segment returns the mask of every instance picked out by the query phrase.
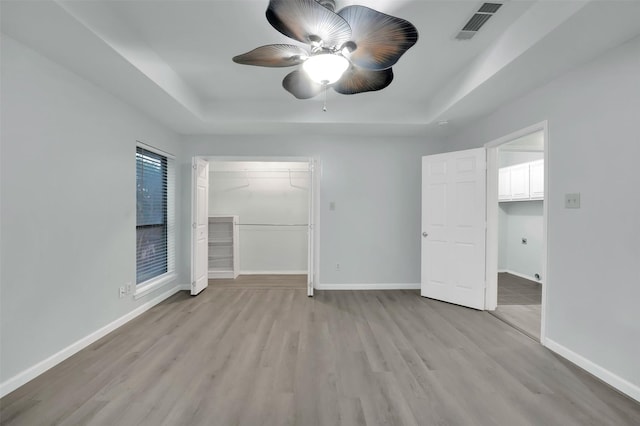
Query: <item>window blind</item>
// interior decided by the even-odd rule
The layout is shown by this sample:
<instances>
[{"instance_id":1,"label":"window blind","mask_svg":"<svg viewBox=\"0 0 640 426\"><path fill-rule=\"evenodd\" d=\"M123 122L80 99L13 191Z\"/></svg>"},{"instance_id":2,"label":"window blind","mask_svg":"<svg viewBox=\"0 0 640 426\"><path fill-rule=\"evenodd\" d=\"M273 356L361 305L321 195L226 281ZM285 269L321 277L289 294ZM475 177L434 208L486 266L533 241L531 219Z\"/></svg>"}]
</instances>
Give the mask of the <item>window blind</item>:
<instances>
[{"instance_id":1,"label":"window blind","mask_svg":"<svg viewBox=\"0 0 640 426\"><path fill-rule=\"evenodd\" d=\"M136 151L136 284L140 284L174 270L174 236L173 193L174 189L173 166L173 160L159 153L137 146Z\"/></svg>"}]
</instances>

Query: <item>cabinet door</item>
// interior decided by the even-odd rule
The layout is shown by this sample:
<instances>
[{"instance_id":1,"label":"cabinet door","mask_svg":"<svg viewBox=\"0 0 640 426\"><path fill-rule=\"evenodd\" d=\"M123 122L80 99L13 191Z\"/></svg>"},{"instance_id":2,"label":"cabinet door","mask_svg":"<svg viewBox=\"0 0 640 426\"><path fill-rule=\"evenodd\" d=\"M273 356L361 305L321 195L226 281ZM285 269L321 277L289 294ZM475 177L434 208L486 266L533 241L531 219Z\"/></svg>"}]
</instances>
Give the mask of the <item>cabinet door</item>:
<instances>
[{"instance_id":1,"label":"cabinet door","mask_svg":"<svg viewBox=\"0 0 640 426\"><path fill-rule=\"evenodd\" d=\"M530 199L544 199L544 160L540 160L530 163Z\"/></svg>"},{"instance_id":2,"label":"cabinet door","mask_svg":"<svg viewBox=\"0 0 640 426\"><path fill-rule=\"evenodd\" d=\"M498 197L499 201L507 201L511 200L511 173L509 167L499 168L499 192Z\"/></svg>"},{"instance_id":3,"label":"cabinet door","mask_svg":"<svg viewBox=\"0 0 640 426\"><path fill-rule=\"evenodd\" d=\"M513 200L521 200L529 198L529 163L524 163L526 164L522 164L510 167L511 173L511 196Z\"/></svg>"}]
</instances>

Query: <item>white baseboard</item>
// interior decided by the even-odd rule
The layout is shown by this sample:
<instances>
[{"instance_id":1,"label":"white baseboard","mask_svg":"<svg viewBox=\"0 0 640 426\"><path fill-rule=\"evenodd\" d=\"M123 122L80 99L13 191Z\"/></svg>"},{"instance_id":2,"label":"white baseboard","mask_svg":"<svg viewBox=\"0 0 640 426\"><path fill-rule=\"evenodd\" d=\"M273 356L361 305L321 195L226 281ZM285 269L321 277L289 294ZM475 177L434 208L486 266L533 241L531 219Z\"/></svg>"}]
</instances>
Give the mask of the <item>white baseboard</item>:
<instances>
[{"instance_id":1,"label":"white baseboard","mask_svg":"<svg viewBox=\"0 0 640 426\"><path fill-rule=\"evenodd\" d=\"M319 284L315 286L315 289L320 290L415 290L421 288L421 283L369 283L371 284L363 283L350 283L348 284Z\"/></svg>"},{"instance_id":2,"label":"white baseboard","mask_svg":"<svg viewBox=\"0 0 640 426\"><path fill-rule=\"evenodd\" d=\"M177 285L164 293L141 305L132 311L70 345L44 360L21 372L11 378L0 384L0 397L4 396L45 372L86 347L128 322L135 318L179 291L183 289L183 285Z\"/></svg>"},{"instance_id":3,"label":"white baseboard","mask_svg":"<svg viewBox=\"0 0 640 426\"><path fill-rule=\"evenodd\" d=\"M499 272L497 273L508 273L512 275L532 281L537 282L535 283L543 284L543 280L539 280L532 276L530 276L510 270L506 269L501 269L497 271Z\"/></svg>"},{"instance_id":4,"label":"white baseboard","mask_svg":"<svg viewBox=\"0 0 640 426\"><path fill-rule=\"evenodd\" d=\"M251 270L247 271L241 270L239 275L305 275L309 272L306 270L295 271L287 270L279 270L281 271L275 270Z\"/></svg>"},{"instance_id":5,"label":"white baseboard","mask_svg":"<svg viewBox=\"0 0 640 426\"><path fill-rule=\"evenodd\" d=\"M545 342L545 346L552 351L563 357L602 380L619 391L640 402L640 386L634 384L578 354L556 342L546 337Z\"/></svg>"}]
</instances>

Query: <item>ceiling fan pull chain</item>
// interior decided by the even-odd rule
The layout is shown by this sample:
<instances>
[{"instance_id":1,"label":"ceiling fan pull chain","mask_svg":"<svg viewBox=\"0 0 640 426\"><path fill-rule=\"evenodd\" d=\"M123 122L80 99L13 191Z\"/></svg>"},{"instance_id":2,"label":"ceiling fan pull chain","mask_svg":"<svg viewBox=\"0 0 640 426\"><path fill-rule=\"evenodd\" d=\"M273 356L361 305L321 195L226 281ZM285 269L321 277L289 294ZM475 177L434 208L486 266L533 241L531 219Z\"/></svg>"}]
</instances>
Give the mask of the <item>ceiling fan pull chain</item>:
<instances>
[{"instance_id":1,"label":"ceiling fan pull chain","mask_svg":"<svg viewBox=\"0 0 640 426\"><path fill-rule=\"evenodd\" d=\"M324 97L323 112L326 112L327 110L327 105L326 107L327 99L327 90L328 84L326 83L323 84Z\"/></svg>"}]
</instances>

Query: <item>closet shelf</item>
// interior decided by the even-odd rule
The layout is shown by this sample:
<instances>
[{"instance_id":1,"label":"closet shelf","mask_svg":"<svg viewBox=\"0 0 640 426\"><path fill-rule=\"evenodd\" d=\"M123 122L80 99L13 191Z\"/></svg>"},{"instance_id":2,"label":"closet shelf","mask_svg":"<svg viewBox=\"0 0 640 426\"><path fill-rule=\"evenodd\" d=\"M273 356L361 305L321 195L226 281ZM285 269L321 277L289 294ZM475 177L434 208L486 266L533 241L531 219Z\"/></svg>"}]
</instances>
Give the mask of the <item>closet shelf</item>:
<instances>
[{"instance_id":1,"label":"closet shelf","mask_svg":"<svg viewBox=\"0 0 640 426\"><path fill-rule=\"evenodd\" d=\"M237 278L239 269L237 226L238 220L238 216L226 216L214 215L209 217L208 232L208 278Z\"/></svg>"}]
</instances>

